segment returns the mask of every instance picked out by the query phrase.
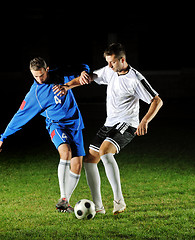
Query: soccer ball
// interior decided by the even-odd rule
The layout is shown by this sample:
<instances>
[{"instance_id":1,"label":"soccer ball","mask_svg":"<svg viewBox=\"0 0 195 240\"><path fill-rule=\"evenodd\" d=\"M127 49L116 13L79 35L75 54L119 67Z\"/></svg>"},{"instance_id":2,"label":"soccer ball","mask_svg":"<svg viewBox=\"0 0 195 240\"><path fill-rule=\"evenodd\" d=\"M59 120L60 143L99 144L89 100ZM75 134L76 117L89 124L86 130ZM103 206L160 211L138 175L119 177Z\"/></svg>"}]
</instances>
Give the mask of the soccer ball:
<instances>
[{"instance_id":1,"label":"soccer ball","mask_svg":"<svg viewBox=\"0 0 195 240\"><path fill-rule=\"evenodd\" d=\"M96 213L95 209L95 205L92 201L85 199L81 199L83 200L78 201L75 206L74 209L75 216L79 219L89 219L87 220L94 218L94 217Z\"/></svg>"}]
</instances>

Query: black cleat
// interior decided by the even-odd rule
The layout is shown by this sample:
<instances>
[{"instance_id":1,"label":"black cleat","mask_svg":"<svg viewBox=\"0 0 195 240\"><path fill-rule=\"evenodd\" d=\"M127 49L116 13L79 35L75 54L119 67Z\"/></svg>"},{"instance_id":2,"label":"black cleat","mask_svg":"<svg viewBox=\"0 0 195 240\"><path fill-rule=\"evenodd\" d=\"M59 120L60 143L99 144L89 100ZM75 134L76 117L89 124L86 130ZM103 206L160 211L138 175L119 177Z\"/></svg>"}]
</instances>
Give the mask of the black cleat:
<instances>
[{"instance_id":1,"label":"black cleat","mask_svg":"<svg viewBox=\"0 0 195 240\"><path fill-rule=\"evenodd\" d=\"M66 210L68 206L69 205L67 200L65 199L67 198L60 198L57 204L56 205L56 209L60 212L66 212Z\"/></svg>"},{"instance_id":2,"label":"black cleat","mask_svg":"<svg viewBox=\"0 0 195 240\"><path fill-rule=\"evenodd\" d=\"M67 198L60 198L57 204L56 205L56 209L60 212L66 212L70 213L74 212L74 208L70 206L67 200L65 199Z\"/></svg>"}]
</instances>

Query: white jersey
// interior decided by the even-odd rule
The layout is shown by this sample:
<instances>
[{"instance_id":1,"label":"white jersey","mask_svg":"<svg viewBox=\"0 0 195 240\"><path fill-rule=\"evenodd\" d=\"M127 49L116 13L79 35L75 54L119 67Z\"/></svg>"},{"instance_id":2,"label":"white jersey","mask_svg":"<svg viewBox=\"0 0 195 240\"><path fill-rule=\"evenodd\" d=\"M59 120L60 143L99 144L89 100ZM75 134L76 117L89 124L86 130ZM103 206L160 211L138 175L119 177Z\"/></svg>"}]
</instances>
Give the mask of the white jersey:
<instances>
[{"instance_id":1,"label":"white jersey","mask_svg":"<svg viewBox=\"0 0 195 240\"><path fill-rule=\"evenodd\" d=\"M158 93L152 88L143 75L136 70L129 66L129 72L123 75L119 75L107 66L93 72L98 76L93 80L99 84L103 84L107 85L107 116L105 126L113 126L118 123L124 122L133 127L137 128L139 124L139 98L150 105L151 101Z\"/></svg>"}]
</instances>

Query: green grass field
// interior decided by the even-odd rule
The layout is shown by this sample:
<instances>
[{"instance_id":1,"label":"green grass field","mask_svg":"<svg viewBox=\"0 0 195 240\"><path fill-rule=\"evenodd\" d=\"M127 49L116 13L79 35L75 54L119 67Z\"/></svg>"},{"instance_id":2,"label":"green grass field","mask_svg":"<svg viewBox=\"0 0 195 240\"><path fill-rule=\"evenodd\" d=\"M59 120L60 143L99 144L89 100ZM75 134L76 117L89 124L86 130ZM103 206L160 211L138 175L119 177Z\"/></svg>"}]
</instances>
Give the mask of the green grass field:
<instances>
[{"instance_id":1,"label":"green grass field","mask_svg":"<svg viewBox=\"0 0 195 240\"><path fill-rule=\"evenodd\" d=\"M113 205L113 198L111 189L105 175L104 168L100 162L99 167L102 183L102 195L104 204L106 211L106 215L96 215L93 220L77 220L73 214L64 214L56 212L55 205L59 197L59 191L57 175L57 169L59 158L57 153L48 140L48 147L35 145L33 148L17 149L6 151L2 152L0 156L0 239L72 239L176 239L195 239L194 228L194 182L195 182L193 162L195 158L192 131L190 133L183 129L164 128L160 130L154 128L148 135L134 140L131 145L121 152L116 158L118 162L121 174L122 188L127 206L127 210L123 213L117 216L112 215ZM73 205L79 200L83 198L91 199L90 192L86 182L84 170L82 170L81 178L79 183L71 198L71 204Z\"/></svg>"}]
</instances>

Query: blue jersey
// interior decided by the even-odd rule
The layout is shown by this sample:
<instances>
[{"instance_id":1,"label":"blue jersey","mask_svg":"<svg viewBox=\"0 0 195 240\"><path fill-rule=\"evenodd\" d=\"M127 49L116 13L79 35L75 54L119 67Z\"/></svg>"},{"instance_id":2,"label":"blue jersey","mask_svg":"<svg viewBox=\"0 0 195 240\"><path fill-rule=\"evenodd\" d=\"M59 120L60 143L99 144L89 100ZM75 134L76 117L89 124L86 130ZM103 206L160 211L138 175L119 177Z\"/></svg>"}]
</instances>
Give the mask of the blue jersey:
<instances>
[{"instance_id":1,"label":"blue jersey","mask_svg":"<svg viewBox=\"0 0 195 240\"><path fill-rule=\"evenodd\" d=\"M38 114L40 114L46 118L46 127L49 128L51 124L58 124L64 127L66 127L72 130L76 130L83 129L84 125L82 117L73 94L72 90L68 90L66 95L61 97L53 93L52 87L56 84L65 84L73 79L79 75L74 75L64 76L64 72L58 69L49 72L49 78L47 82L42 84L37 83L34 79L34 83L31 87L30 90L25 97L19 109L10 122L7 127L5 131L1 136L0 141L2 141L12 134L19 130L28 122L34 117ZM89 66L83 64L82 70L89 72Z\"/></svg>"}]
</instances>

